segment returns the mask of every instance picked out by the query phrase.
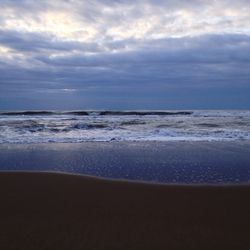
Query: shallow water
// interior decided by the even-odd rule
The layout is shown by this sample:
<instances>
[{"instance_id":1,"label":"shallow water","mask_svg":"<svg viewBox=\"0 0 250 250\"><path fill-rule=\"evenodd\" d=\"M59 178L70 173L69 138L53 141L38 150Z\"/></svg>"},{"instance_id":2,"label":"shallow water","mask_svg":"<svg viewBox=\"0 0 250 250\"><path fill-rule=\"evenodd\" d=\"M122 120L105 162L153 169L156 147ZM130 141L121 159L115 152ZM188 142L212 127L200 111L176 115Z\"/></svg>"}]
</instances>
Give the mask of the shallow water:
<instances>
[{"instance_id":1,"label":"shallow water","mask_svg":"<svg viewBox=\"0 0 250 250\"><path fill-rule=\"evenodd\" d=\"M0 170L6 170L29 171L59 171L71 173L77 173L112 178L155 182L168 183L182 183L219 184L232 183L237 184L246 183L250 183L250 142L243 142L94 142L72 143L22 144L4 144L0 145Z\"/></svg>"}]
</instances>

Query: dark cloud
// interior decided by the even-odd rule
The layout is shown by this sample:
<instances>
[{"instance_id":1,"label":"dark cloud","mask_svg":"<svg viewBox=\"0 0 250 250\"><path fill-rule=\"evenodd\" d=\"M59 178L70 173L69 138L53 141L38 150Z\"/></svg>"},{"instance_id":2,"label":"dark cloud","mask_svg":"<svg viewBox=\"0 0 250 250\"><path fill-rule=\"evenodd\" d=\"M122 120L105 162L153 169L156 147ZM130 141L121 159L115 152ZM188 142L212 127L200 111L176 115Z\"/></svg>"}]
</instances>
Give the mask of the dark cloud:
<instances>
[{"instance_id":1,"label":"dark cloud","mask_svg":"<svg viewBox=\"0 0 250 250\"><path fill-rule=\"evenodd\" d=\"M55 89L73 88L80 91L86 89L91 89L100 90L121 88L122 87L134 89L144 89L145 86L150 86L154 89L164 86L174 86L175 88L192 87L197 86L206 88L209 87L233 87L249 85L250 74L249 45L250 37L241 35L230 35L228 36L214 36L190 38L161 40L156 46L153 46L153 42L142 45L137 51L131 51L119 53L99 53L95 55L80 55L61 56L53 58L45 55L40 55L34 54L33 60L39 61L44 65L38 69L24 68L20 65L10 65L6 64L1 66L0 82L0 86L6 90L13 89L21 87L23 91L32 90L37 91L49 89ZM183 44L187 44L185 49ZM244 46L239 46L239 44L244 44Z\"/></svg>"},{"instance_id":2,"label":"dark cloud","mask_svg":"<svg viewBox=\"0 0 250 250\"><path fill-rule=\"evenodd\" d=\"M148 42L140 44L139 41L136 45L138 50L125 51L118 53L105 52L92 55L78 55L59 56L54 58L50 58L45 56L37 57L36 59L40 60L44 63L55 66L80 67L117 67L135 64L143 65L144 66L148 64L158 66L159 64L176 63L194 63L205 64L210 63L212 64L236 62L241 63L250 63L250 36L244 35L232 35L211 35L192 38L188 37L175 39L174 38L148 41ZM119 47L126 47L126 41L124 44L120 43ZM113 46L111 42L109 45L112 49Z\"/></svg>"}]
</instances>

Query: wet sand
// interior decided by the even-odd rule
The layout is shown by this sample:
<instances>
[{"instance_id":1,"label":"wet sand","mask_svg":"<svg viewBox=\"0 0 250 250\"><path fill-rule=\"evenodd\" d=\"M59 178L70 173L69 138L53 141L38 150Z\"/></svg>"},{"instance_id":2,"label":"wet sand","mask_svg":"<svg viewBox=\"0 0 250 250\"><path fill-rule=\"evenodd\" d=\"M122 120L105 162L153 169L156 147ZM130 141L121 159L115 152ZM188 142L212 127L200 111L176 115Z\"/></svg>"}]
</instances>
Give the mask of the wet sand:
<instances>
[{"instance_id":1,"label":"wet sand","mask_svg":"<svg viewBox=\"0 0 250 250\"><path fill-rule=\"evenodd\" d=\"M161 185L108 180L84 176L54 173L29 173L1 172L0 180L0 249L100 249L104 250L121 249L148 249L153 250L164 249L250 249L250 186L223 186Z\"/></svg>"}]
</instances>

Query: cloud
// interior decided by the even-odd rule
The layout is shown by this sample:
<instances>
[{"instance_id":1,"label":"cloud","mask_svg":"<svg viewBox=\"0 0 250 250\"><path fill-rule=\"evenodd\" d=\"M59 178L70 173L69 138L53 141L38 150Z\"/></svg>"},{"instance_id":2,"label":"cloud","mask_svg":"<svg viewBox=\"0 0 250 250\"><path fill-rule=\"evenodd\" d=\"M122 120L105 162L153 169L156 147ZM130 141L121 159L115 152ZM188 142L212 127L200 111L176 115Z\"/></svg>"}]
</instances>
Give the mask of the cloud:
<instances>
[{"instance_id":1,"label":"cloud","mask_svg":"<svg viewBox=\"0 0 250 250\"><path fill-rule=\"evenodd\" d=\"M22 52L36 52L46 50L49 52L58 51L68 51L79 50L89 52L96 52L100 49L97 44L91 43L86 43L74 41L66 41L58 39L54 36L46 34L34 32L23 32L11 30L0 30L0 44L9 48Z\"/></svg>"},{"instance_id":2,"label":"cloud","mask_svg":"<svg viewBox=\"0 0 250 250\"><path fill-rule=\"evenodd\" d=\"M242 95L249 86L250 72L250 2L246 0L233 1L229 0L216 1L196 0L187 1L181 0L147 0L143 1L121 0L96 0L92 1L68 0L57 1L1 0L0 5L2 12L0 19L0 98L10 97L9 102L17 95L22 95L21 99L31 95L36 96L41 104L40 96L57 99L57 95L74 97L80 104L83 97L94 105L87 96L91 96L93 100L104 100L113 104L120 98L124 98L123 93L127 93L130 97L124 103L130 103L132 96L142 104L147 102L151 93L155 93L154 101L160 98L159 103L164 106L164 94L170 98L169 93L181 93L185 90L188 94L183 103L190 101L192 90L202 93L206 89L242 89Z\"/></svg>"}]
</instances>

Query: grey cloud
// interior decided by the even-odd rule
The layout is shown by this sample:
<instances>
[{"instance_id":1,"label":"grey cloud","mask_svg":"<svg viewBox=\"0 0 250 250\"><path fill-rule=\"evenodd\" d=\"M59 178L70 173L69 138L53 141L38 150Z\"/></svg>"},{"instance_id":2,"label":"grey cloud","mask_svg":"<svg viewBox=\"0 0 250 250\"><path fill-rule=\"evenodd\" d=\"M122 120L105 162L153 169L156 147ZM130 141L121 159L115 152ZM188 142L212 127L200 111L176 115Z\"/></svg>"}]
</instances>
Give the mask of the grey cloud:
<instances>
[{"instance_id":1,"label":"grey cloud","mask_svg":"<svg viewBox=\"0 0 250 250\"><path fill-rule=\"evenodd\" d=\"M211 33L200 36L156 39L146 35L143 39L133 37L116 40L113 36L107 36L109 28L121 22L129 26L131 21L153 14L164 13L168 14L175 10L182 9L198 12L210 5L212 1L193 0L189 1L180 0L176 1L151 0L143 1L122 0L118 1L107 0L83 1L58 1L10 1L2 0L0 6L13 9L18 18L35 18L40 21L40 13L49 10L64 10L74 15L76 19L94 25L99 32L97 37L90 42L66 41L48 33L40 32L29 32L21 30L9 29L0 24L0 46L7 47L12 50L5 54L0 55L0 109L13 106L17 97L16 107L21 106L26 109L31 101L36 108L42 107L53 108L60 107L65 108L68 104L72 108L87 107L110 108L125 108L129 106L133 108L171 108L171 100L174 107L197 107L232 107L230 101L234 99L238 101L237 107L250 107L250 102L248 97L250 89L250 36L246 34L224 33L215 34ZM238 10L244 7L249 8L250 2L242 0L238 1L217 1L218 6L229 6ZM148 31L150 35L161 31L167 24L175 22L175 16L169 15L160 19L159 25ZM230 19L220 19L216 21L216 26L230 27L235 23ZM106 13L104 7L114 8L118 12ZM203 21L197 29L209 27L209 19L207 24ZM64 89L75 89L71 92L61 91ZM4 23L5 19L1 18L0 23ZM45 99L49 103L46 107ZM22 54L19 59L18 54Z\"/></svg>"},{"instance_id":2,"label":"grey cloud","mask_svg":"<svg viewBox=\"0 0 250 250\"><path fill-rule=\"evenodd\" d=\"M105 67L126 65L129 64L139 64L143 65L148 64L177 63L225 63L236 62L241 63L246 62L250 62L249 53L250 55L250 36L242 35L232 35L212 35L190 38L190 37L174 39L175 38L170 39L154 40L136 44L136 50L129 51L125 51L118 53L108 53L110 52L99 53L95 55L79 55L59 56L55 58L49 58L45 56L36 57L36 59L40 60L44 63L55 66L77 67L99 67L103 66ZM110 42L109 47L116 47L111 44ZM129 44L134 44L131 40ZM118 45L122 48L122 43ZM124 42L124 47L127 45Z\"/></svg>"},{"instance_id":3,"label":"grey cloud","mask_svg":"<svg viewBox=\"0 0 250 250\"><path fill-rule=\"evenodd\" d=\"M211 86L218 84L227 86L241 84L247 84L250 77L249 68L250 62L249 58L250 46L250 37L241 35L229 35L227 36L210 36L190 38L159 40L156 46L154 41L140 45L136 51L132 51L117 53L99 53L95 55L88 56L74 55L51 58L45 55L34 55L33 60L39 60L45 65L41 68L22 69L22 65L2 65L2 69L0 83L22 83L22 87L27 86L27 88L37 88L38 84L43 88L83 88L93 86L100 88L106 88L109 86L124 85L129 86L150 84L183 86L183 84L187 85L198 85L203 82Z\"/></svg>"},{"instance_id":4,"label":"grey cloud","mask_svg":"<svg viewBox=\"0 0 250 250\"><path fill-rule=\"evenodd\" d=\"M44 50L52 50L65 51L80 50L83 52L96 52L101 50L98 44L91 43L87 43L71 41L63 41L59 40L51 35L44 34L32 32L23 32L11 30L6 30L0 29L0 44L19 51L22 52L28 52Z\"/></svg>"}]
</instances>

